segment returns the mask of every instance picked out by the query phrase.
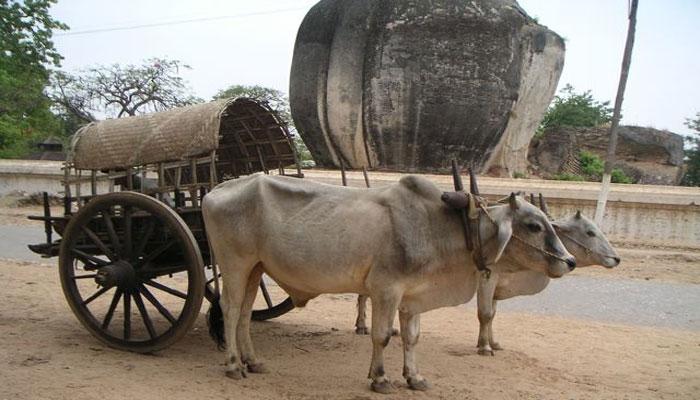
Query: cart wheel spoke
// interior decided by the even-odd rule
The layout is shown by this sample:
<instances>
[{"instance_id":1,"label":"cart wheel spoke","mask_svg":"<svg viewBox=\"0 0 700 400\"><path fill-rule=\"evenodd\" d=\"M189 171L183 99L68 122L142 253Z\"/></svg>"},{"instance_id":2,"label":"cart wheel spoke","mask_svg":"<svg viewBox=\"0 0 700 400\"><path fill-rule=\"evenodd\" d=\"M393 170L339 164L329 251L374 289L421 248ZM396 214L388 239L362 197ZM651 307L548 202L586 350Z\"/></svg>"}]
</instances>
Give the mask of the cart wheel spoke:
<instances>
[{"instance_id":1,"label":"cart wheel spoke","mask_svg":"<svg viewBox=\"0 0 700 400\"><path fill-rule=\"evenodd\" d=\"M133 254L135 258L142 255L154 231L155 226L155 222L149 219L148 224L142 237L138 245Z\"/></svg>"},{"instance_id":2,"label":"cart wheel spoke","mask_svg":"<svg viewBox=\"0 0 700 400\"><path fill-rule=\"evenodd\" d=\"M133 247L132 234L132 208L127 206L123 208L124 230L123 247L124 259L131 259Z\"/></svg>"},{"instance_id":3,"label":"cart wheel spoke","mask_svg":"<svg viewBox=\"0 0 700 400\"><path fill-rule=\"evenodd\" d=\"M115 292L111 302L108 310L104 318L101 326L103 330L107 330L111 321L115 310L118 304L121 297L122 293L121 289L117 288Z\"/></svg>"},{"instance_id":4,"label":"cart wheel spoke","mask_svg":"<svg viewBox=\"0 0 700 400\"><path fill-rule=\"evenodd\" d=\"M113 262L118 260L114 254L100 238L87 226L83 226L82 229L83 231L98 248Z\"/></svg>"},{"instance_id":5,"label":"cart wheel spoke","mask_svg":"<svg viewBox=\"0 0 700 400\"><path fill-rule=\"evenodd\" d=\"M153 295L143 284L139 284L139 290L140 292L170 323L174 325L176 323L176 319L172 315Z\"/></svg>"},{"instance_id":6,"label":"cart wheel spoke","mask_svg":"<svg viewBox=\"0 0 700 400\"><path fill-rule=\"evenodd\" d=\"M134 292L133 295L135 303L137 307L149 334L152 339L156 337L156 332L152 322L149 316L139 292Z\"/></svg>"},{"instance_id":7,"label":"cart wheel spoke","mask_svg":"<svg viewBox=\"0 0 700 400\"><path fill-rule=\"evenodd\" d=\"M145 284L153 287L170 294L177 297L184 299L186 299L187 295L175 289L171 288L152 280L148 280L144 282Z\"/></svg>"},{"instance_id":8,"label":"cart wheel spoke","mask_svg":"<svg viewBox=\"0 0 700 400\"><path fill-rule=\"evenodd\" d=\"M82 303L85 307L87 305L97 298L112 288L109 287L102 287L92 295L83 301Z\"/></svg>"},{"instance_id":9,"label":"cart wheel spoke","mask_svg":"<svg viewBox=\"0 0 700 400\"><path fill-rule=\"evenodd\" d=\"M130 295L127 291L124 294L124 339L129 340L131 336L131 302Z\"/></svg>"},{"instance_id":10,"label":"cart wheel spoke","mask_svg":"<svg viewBox=\"0 0 700 400\"><path fill-rule=\"evenodd\" d=\"M87 279L94 278L98 275L96 274L88 274L90 275L85 275L73 276L74 281L75 280L80 279Z\"/></svg>"},{"instance_id":11,"label":"cart wheel spoke","mask_svg":"<svg viewBox=\"0 0 700 400\"><path fill-rule=\"evenodd\" d=\"M109 262L94 256L88 254L82 251L75 248L70 249L70 250L76 258L80 259L88 267L92 269L96 269L100 267L105 266L109 264Z\"/></svg>"},{"instance_id":12,"label":"cart wheel spoke","mask_svg":"<svg viewBox=\"0 0 700 400\"><path fill-rule=\"evenodd\" d=\"M106 227L110 240L115 252L118 254L121 254L121 249L120 242L115 229L110 213L106 210L102 210L102 217Z\"/></svg>"},{"instance_id":13,"label":"cart wheel spoke","mask_svg":"<svg viewBox=\"0 0 700 400\"><path fill-rule=\"evenodd\" d=\"M260 288L261 290L268 308L272 308L274 304L273 303L270 296L263 279L261 277L260 282Z\"/></svg>"},{"instance_id":14,"label":"cart wheel spoke","mask_svg":"<svg viewBox=\"0 0 700 400\"><path fill-rule=\"evenodd\" d=\"M170 240L157 248L157 249L152 252L142 260L139 263L137 268L146 264L147 264L152 261L171 247L176 243L175 241L171 240Z\"/></svg>"}]
</instances>

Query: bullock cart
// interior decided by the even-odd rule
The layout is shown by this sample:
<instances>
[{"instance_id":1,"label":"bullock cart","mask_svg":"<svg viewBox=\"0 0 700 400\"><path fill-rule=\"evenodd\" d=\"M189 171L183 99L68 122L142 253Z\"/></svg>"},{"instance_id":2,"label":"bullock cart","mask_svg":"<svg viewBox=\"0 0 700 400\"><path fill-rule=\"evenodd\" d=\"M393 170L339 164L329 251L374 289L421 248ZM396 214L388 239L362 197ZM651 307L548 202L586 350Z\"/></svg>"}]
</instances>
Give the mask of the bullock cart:
<instances>
[{"instance_id":1,"label":"bullock cart","mask_svg":"<svg viewBox=\"0 0 700 400\"><path fill-rule=\"evenodd\" d=\"M283 175L287 166L296 165L296 177L302 176L290 134L283 120L265 103L246 98L236 98L191 106L141 116L90 123L75 134L64 169L63 216L52 216L45 194L44 215L29 217L45 223L46 243L28 246L34 251L46 257L57 256L62 287L66 299L78 320L98 339L111 347L136 352L150 352L165 348L181 338L192 326L199 314L203 297L211 301L219 295L219 276L204 229L200 205L203 198L216 184L248 174L277 168ZM256 302L253 319L264 320L284 314L294 307L287 294L267 290L265 278L260 284L263 298ZM61 237L57 240L51 239L54 232Z\"/></svg>"}]
</instances>

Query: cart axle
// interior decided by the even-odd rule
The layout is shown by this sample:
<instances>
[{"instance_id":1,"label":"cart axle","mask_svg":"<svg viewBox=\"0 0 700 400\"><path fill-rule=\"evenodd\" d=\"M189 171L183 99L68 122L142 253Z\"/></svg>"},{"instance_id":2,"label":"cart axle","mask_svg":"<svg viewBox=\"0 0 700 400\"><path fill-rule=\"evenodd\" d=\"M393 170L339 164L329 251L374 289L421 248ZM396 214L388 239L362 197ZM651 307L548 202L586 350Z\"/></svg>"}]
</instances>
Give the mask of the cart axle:
<instances>
[{"instance_id":1,"label":"cart axle","mask_svg":"<svg viewBox=\"0 0 700 400\"><path fill-rule=\"evenodd\" d=\"M136 274L132 265L128 261L120 260L112 264L102 267L98 270L95 279L96 283L106 288L117 286L123 289L130 289L135 288L137 284Z\"/></svg>"}]
</instances>

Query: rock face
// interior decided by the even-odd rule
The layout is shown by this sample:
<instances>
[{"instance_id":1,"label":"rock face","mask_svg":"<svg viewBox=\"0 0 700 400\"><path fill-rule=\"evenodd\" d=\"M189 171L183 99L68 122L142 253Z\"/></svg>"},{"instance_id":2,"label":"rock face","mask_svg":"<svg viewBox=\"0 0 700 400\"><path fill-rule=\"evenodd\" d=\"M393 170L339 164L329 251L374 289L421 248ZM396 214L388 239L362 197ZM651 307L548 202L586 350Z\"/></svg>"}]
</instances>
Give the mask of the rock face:
<instances>
[{"instance_id":1,"label":"rock face","mask_svg":"<svg viewBox=\"0 0 700 400\"><path fill-rule=\"evenodd\" d=\"M529 142L554 93L563 67L564 44L561 38L529 17L514 0L322 0L309 11L298 32L291 71L290 100L294 122L319 165L338 166L341 158L347 166L412 171L445 171L453 158L480 171L492 168L508 173L525 170Z\"/></svg>"},{"instance_id":2,"label":"rock face","mask_svg":"<svg viewBox=\"0 0 700 400\"><path fill-rule=\"evenodd\" d=\"M651 128L632 126L620 126L615 166L621 169L639 184L679 185L683 173L683 139L680 135ZM547 131L542 137L532 142L528 161L536 168L539 175L546 177L562 173L580 173L578 159L581 151L589 151L605 159L608 143L609 127L586 128L562 127Z\"/></svg>"}]
</instances>

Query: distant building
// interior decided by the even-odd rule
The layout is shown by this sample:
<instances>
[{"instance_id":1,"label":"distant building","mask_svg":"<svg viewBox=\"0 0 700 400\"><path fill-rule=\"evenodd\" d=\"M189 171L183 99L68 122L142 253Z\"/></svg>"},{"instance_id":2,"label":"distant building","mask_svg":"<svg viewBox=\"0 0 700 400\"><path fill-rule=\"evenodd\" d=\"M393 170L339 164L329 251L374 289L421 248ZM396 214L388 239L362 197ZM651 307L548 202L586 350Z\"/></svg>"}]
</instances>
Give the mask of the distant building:
<instances>
[{"instance_id":1,"label":"distant building","mask_svg":"<svg viewBox=\"0 0 700 400\"><path fill-rule=\"evenodd\" d=\"M26 159L37 160L64 161L66 157L63 148L63 142L59 139L53 136L51 136L36 145L37 151L29 155Z\"/></svg>"}]
</instances>

